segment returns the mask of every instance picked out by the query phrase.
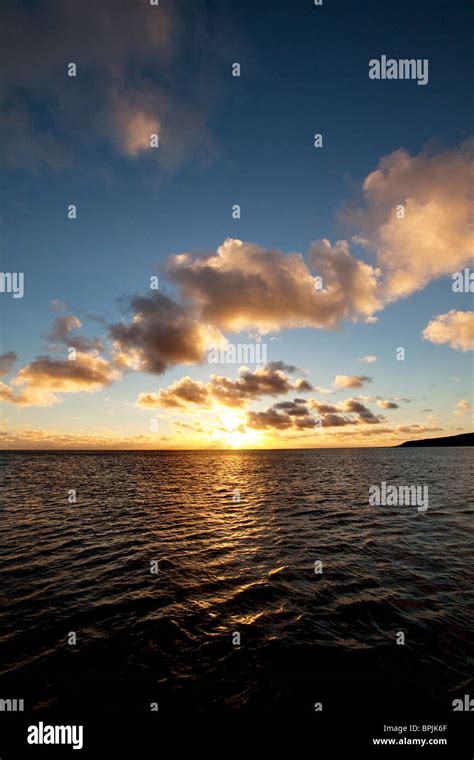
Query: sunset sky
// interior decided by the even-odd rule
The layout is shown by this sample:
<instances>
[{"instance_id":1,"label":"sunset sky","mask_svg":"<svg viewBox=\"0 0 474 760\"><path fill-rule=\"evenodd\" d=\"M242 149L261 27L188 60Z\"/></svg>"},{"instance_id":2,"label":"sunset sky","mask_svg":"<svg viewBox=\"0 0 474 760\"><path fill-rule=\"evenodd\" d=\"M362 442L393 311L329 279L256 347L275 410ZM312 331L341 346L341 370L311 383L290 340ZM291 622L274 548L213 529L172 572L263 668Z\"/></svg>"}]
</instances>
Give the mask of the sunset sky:
<instances>
[{"instance_id":1,"label":"sunset sky","mask_svg":"<svg viewBox=\"0 0 474 760\"><path fill-rule=\"evenodd\" d=\"M393 445L409 439L455 434L472 430L472 350L474 346L472 291L453 292L453 274L460 272L468 285L473 259L472 201L473 163L470 29L460 19L463 2L384 3L325 0L320 8L307 1L160 0L158 8L145 1L79 3L75 0L7 1L0 10L1 77L0 82L0 224L2 273L24 273L24 297L0 292L1 448L243 448ZM368 62L381 56L429 60L429 83L369 79ZM265 347L266 365L209 362L208 348L228 343ZM159 148L149 147L152 134L159 135ZM68 76L68 64L76 63L77 76ZM323 146L314 147L314 134L322 134ZM71 204L77 208L77 218L68 218ZM240 76L233 76L233 64L240 63Z\"/></svg>"}]
</instances>

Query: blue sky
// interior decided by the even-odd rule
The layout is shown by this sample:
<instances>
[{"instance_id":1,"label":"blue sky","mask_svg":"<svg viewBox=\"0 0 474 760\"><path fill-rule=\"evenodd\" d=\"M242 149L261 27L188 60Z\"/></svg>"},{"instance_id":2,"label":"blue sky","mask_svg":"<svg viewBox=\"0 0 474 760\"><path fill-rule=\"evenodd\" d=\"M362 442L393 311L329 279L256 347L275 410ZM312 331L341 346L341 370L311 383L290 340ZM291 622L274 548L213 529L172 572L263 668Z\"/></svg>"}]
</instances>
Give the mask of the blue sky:
<instances>
[{"instance_id":1,"label":"blue sky","mask_svg":"<svg viewBox=\"0 0 474 760\"><path fill-rule=\"evenodd\" d=\"M7 3L10 34L31 67L31 77L8 66L2 88L4 149L0 200L2 272L25 272L25 295L21 300L2 293L2 350L18 354L16 369L49 352L47 336L57 315L74 314L82 323L81 335L107 338L107 326L126 317L118 301L147 291L150 275L160 273L160 290L180 301L179 287L163 272L169 255L186 252L210 254L230 236L287 254L296 251L306 256L313 240L350 240L355 231L343 210L349 205L361 206L361 182L378 167L379 159L403 147L412 158L429 146L430 156L458 150L472 134L468 5L462 2L326 2L314 9L310 2L196 2L191 14L184 4L163 0L158 8L146 8L146 14L169 13L173 53L154 56L153 47L119 52L122 26L140 24L133 2L120 22L110 3L98 3L108 20L109 37L102 48L100 37L90 39L90 58L75 17L83 11L68 2L61 13L57 3ZM473 358L469 352L421 339L429 320L453 310L472 309L472 293L453 294L449 269L406 297L386 303L376 323L341 321L338 330L285 327L267 334L269 358L304 368L315 385L329 387L336 374L373 375L374 381L362 391L385 398L408 397L413 401L391 412L390 424L418 423L447 432L466 424L466 417L452 417L452 405L469 397ZM208 364L170 365L164 374L130 373L96 393L66 393L57 406L4 406L6 424L58 431L70 430L70 418L92 433L99 417L101 426L139 435L150 412L132 407L139 392L153 393L186 375L205 382L210 374ZM134 92L158 114L164 99L169 127L174 130L191 115L168 158L165 147L132 155L121 148L101 106L112 90L134 102ZM367 74L368 61L382 56L429 59L429 84L420 87L415 81L372 81ZM33 22L36 14L58 21L52 28L66 43L49 49L47 66L35 73L35 49L41 52L40 29ZM353 250L359 259L374 264L373 252L357 246ZM66 62L77 59L78 78L66 80ZM62 313L52 311L49 303L57 298L68 306ZM248 330L239 335L223 329L230 341L246 340ZM67 219L67 205L76 204L78 219ZM313 147L313 134L323 133L323 149ZM395 361L396 347L405 347L405 363ZM357 359L376 354L377 362L369 367ZM241 77L231 77L231 64L241 63ZM264 409L275 400L260 398L254 408ZM241 220L231 219L231 208L241 205ZM433 408L437 419L428 422L424 408ZM219 369L236 378L238 366ZM104 76L101 51L111 71ZM202 129L204 137L195 144L195 134ZM14 113L14 130L5 116Z\"/></svg>"}]
</instances>

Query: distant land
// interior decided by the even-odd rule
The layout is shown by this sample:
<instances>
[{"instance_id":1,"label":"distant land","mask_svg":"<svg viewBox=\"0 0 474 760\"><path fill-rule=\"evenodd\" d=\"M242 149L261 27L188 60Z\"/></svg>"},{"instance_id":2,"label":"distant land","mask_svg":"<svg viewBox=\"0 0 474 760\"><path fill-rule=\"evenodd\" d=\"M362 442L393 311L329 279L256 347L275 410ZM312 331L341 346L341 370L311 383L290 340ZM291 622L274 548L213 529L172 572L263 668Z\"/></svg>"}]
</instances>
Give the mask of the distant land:
<instances>
[{"instance_id":1,"label":"distant land","mask_svg":"<svg viewBox=\"0 0 474 760\"><path fill-rule=\"evenodd\" d=\"M452 436L440 437L420 440L406 441L398 446L404 447L451 446L470 446L474 445L474 433L466 433Z\"/></svg>"}]
</instances>

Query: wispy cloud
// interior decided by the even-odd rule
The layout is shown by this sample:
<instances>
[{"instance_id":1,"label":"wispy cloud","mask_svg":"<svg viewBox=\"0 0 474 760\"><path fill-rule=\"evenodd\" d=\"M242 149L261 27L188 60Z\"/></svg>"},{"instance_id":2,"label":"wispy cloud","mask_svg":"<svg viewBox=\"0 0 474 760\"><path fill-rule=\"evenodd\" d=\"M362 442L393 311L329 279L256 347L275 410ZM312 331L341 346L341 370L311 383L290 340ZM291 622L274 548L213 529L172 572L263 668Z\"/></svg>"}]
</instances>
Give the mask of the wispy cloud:
<instances>
[{"instance_id":1,"label":"wispy cloud","mask_svg":"<svg viewBox=\"0 0 474 760\"><path fill-rule=\"evenodd\" d=\"M17 359L17 354L13 351L8 351L0 354L0 377L9 374L13 367Z\"/></svg>"},{"instance_id":2,"label":"wispy cloud","mask_svg":"<svg viewBox=\"0 0 474 760\"><path fill-rule=\"evenodd\" d=\"M174 169L201 152L207 159L213 150L213 139L207 124L216 90L214 73L229 42L228 25L223 13L212 33L203 15L179 2L161 4L155 8L148 3L78 3L74 0L45 0L40 9L19 2L1 10L0 45L4 55L0 93L2 104L0 111L0 160L9 165L37 170L45 166L60 169L76 164L78 150L108 142L120 154L134 158L150 146L150 133L159 133L160 150L150 151L151 157L168 169ZM186 87L189 71L186 62L191 56L195 63L195 88ZM34 105L39 96L47 120L39 119ZM77 65L76 77L67 76L68 63Z\"/></svg>"}]
</instances>

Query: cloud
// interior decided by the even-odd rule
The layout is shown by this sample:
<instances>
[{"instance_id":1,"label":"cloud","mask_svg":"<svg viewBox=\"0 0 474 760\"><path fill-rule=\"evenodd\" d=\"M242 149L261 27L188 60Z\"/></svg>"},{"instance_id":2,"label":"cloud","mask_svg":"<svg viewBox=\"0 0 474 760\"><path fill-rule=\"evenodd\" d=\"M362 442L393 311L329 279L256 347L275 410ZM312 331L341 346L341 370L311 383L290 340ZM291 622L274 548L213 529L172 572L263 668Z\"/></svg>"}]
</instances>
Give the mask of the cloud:
<instances>
[{"instance_id":1,"label":"cloud","mask_svg":"<svg viewBox=\"0 0 474 760\"><path fill-rule=\"evenodd\" d=\"M6 403L21 407L34 406L49 406L58 403L62 400L54 394L44 389L38 389L31 387L20 390L13 389L10 385L0 382L0 402Z\"/></svg>"},{"instance_id":2,"label":"cloud","mask_svg":"<svg viewBox=\"0 0 474 760\"><path fill-rule=\"evenodd\" d=\"M312 391L312 386L307 380L299 379L292 380L281 370L274 367L288 366L281 362L274 362L270 365L257 368L254 372L242 367L238 378L232 379L212 374L208 382L197 381L187 376L176 381L167 388L160 389L158 393L140 393L134 406L144 409L158 408L175 410L180 412L197 407L201 410L215 409L216 406L227 406L246 410L245 426L254 430L290 430L297 431L319 427L338 427L352 425L378 425L384 421L383 417L375 414L358 399L350 398L333 404L313 398L307 400L298 397L291 400L280 401L263 411L248 410L249 403L270 396L286 395L291 392ZM356 378L360 383L367 379L363 376Z\"/></svg>"},{"instance_id":3,"label":"cloud","mask_svg":"<svg viewBox=\"0 0 474 760\"><path fill-rule=\"evenodd\" d=\"M127 154L133 157L137 155L142 151L150 149L152 135L160 135L160 122L157 117L147 113L142 110L135 108L128 102L123 102L115 107L115 126L119 147Z\"/></svg>"},{"instance_id":4,"label":"cloud","mask_svg":"<svg viewBox=\"0 0 474 760\"><path fill-rule=\"evenodd\" d=\"M20 406L49 406L62 401L55 393L95 392L112 383L119 377L119 373L102 356L77 353L75 361L52 359L46 356L39 356L32 362L22 367L12 380L10 386L2 384L0 396L2 401Z\"/></svg>"},{"instance_id":5,"label":"cloud","mask_svg":"<svg viewBox=\"0 0 474 760\"><path fill-rule=\"evenodd\" d=\"M199 433L206 433L206 429L198 422L187 423L180 421L173 421L173 425L178 429L182 429L186 431L189 430Z\"/></svg>"},{"instance_id":6,"label":"cloud","mask_svg":"<svg viewBox=\"0 0 474 760\"><path fill-rule=\"evenodd\" d=\"M151 158L159 160L166 168L174 170L197 154L212 155L215 149L213 140L206 125L205 117L197 106L169 93L161 86L147 82L139 87L135 86L131 89L122 89L110 98L110 109L106 117L109 122L109 129L116 147L119 152L131 158L135 158L144 152L149 152ZM158 135L158 148L151 148L151 136Z\"/></svg>"},{"instance_id":7,"label":"cloud","mask_svg":"<svg viewBox=\"0 0 474 760\"><path fill-rule=\"evenodd\" d=\"M56 449L83 449L87 450L98 449L122 450L149 449L154 450L159 446L163 446L162 442L166 440L166 449L173 448L173 443L168 443L169 439L164 436L157 436L156 433L145 435L131 435L129 431L114 431L109 428L97 428L91 433L76 430L70 433L51 429L36 429L29 427L17 427L13 429L6 425L5 429L0 430L0 447L12 450L23 449L45 450Z\"/></svg>"},{"instance_id":8,"label":"cloud","mask_svg":"<svg viewBox=\"0 0 474 760\"><path fill-rule=\"evenodd\" d=\"M345 375L337 375L334 381L334 385L338 388L342 389L351 388L359 388L372 380L371 378L363 375L358 376L356 375L351 376Z\"/></svg>"},{"instance_id":9,"label":"cloud","mask_svg":"<svg viewBox=\"0 0 474 760\"><path fill-rule=\"evenodd\" d=\"M301 327L338 329L343 320L373 322L375 313L393 300L407 295L466 260L465 202L466 178L470 170L472 146L465 145L457 150L430 157L425 155L413 158L403 151L397 151L381 161L378 169L367 176L363 186L366 208L351 214L354 225L366 235L357 239L376 257L377 267L351 256L348 241L340 240L333 244L325 239L312 243L306 261L300 253L288 253L235 239L227 239L215 252L200 254L181 253L167 258L167 273L180 290L182 306L163 294L131 298L131 305L135 313L131 323L123 322L110 328L117 365L159 374L177 363L191 364L201 362L206 346L225 342L221 330L268 332ZM447 254L458 235L450 221L442 224L443 214L439 206L446 202L450 209L455 204L454 217L460 226L463 243L457 246L455 255ZM392 216L401 192L408 214L402 220ZM434 203L436 211L433 232L424 218ZM129 137L133 144L130 150L139 152L143 135ZM340 387L361 387L339 375ZM369 355L359 360L368 364L374 363L378 357ZM434 328L429 324L424 336L431 340ZM316 288L316 272L322 278L323 288ZM330 393L335 390L321 388L320 393ZM393 237L393 247L387 245Z\"/></svg>"},{"instance_id":10,"label":"cloud","mask_svg":"<svg viewBox=\"0 0 474 760\"><path fill-rule=\"evenodd\" d=\"M317 426L317 420L308 413L307 410L296 405L288 409L288 405L282 412L280 405L274 405L266 410L258 412L249 411L247 415L246 424L249 428L257 430L287 430L292 429L296 430L313 429Z\"/></svg>"},{"instance_id":11,"label":"cloud","mask_svg":"<svg viewBox=\"0 0 474 760\"><path fill-rule=\"evenodd\" d=\"M22 368L12 382L15 386L22 386L27 385L61 392L94 391L110 384L119 377L119 373L102 357L78 353L75 361L52 359L46 356L37 357L34 361Z\"/></svg>"},{"instance_id":12,"label":"cloud","mask_svg":"<svg viewBox=\"0 0 474 760\"><path fill-rule=\"evenodd\" d=\"M353 425L366 425L379 424L384 421L383 417L373 414L366 406L354 399L348 399L334 405L313 398L306 401L302 399L294 399L294 401L278 402L262 412L248 411L246 425L251 428L261 430L296 430L318 428L329 428ZM312 415L313 411L318 412L317 416Z\"/></svg>"},{"instance_id":13,"label":"cloud","mask_svg":"<svg viewBox=\"0 0 474 760\"><path fill-rule=\"evenodd\" d=\"M210 407L210 395L208 387L202 382L193 380L188 375L178 380L166 389L162 389L157 393L140 393L137 400L134 405L140 408L175 408L180 409L185 408L190 405L197 405L201 407Z\"/></svg>"},{"instance_id":14,"label":"cloud","mask_svg":"<svg viewBox=\"0 0 474 760\"><path fill-rule=\"evenodd\" d=\"M371 267L351 257L344 241L332 247L327 241L313 244L309 256L313 266L318 266L323 275L326 288L322 290L315 289L315 279L301 254L269 250L255 244L229 238L214 253L199 258L186 253L173 256L168 259L168 274L180 286L183 299L193 303L199 308L203 320L220 328L239 332L245 329L256 329L261 333L294 327L336 328L342 319L363 319L380 306L375 294L377 283L377 274Z\"/></svg>"},{"instance_id":15,"label":"cloud","mask_svg":"<svg viewBox=\"0 0 474 760\"><path fill-rule=\"evenodd\" d=\"M359 233L354 240L376 255L377 264L384 276L379 295L385 302L405 297L425 287L431 280L450 274L468 264L472 257L474 234L472 211L472 191L474 160L474 141L470 140L458 148L431 155L425 152L413 157L405 149L400 149L381 159L378 168L367 176L363 184L363 207L346 213L346 219Z\"/></svg>"},{"instance_id":16,"label":"cloud","mask_svg":"<svg viewBox=\"0 0 474 760\"><path fill-rule=\"evenodd\" d=\"M74 348L78 351L85 353L100 351L102 348L102 342L98 339L89 339L78 336L72 336L71 333L75 330L81 329L82 325L79 319L72 315L59 317L55 321L49 335L49 339L55 343L61 343Z\"/></svg>"},{"instance_id":17,"label":"cloud","mask_svg":"<svg viewBox=\"0 0 474 760\"><path fill-rule=\"evenodd\" d=\"M52 341L63 340L73 330L81 328L81 323L79 319L72 315L56 318L53 327L50 332L50 337Z\"/></svg>"},{"instance_id":18,"label":"cloud","mask_svg":"<svg viewBox=\"0 0 474 760\"><path fill-rule=\"evenodd\" d=\"M303 393L306 392L313 390L313 386L305 379L301 378L297 380L296 381L294 385L295 390L296 390Z\"/></svg>"},{"instance_id":19,"label":"cloud","mask_svg":"<svg viewBox=\"0 0 474 760\"><path fill-rule=\"evenodd\" d=\"M273 409L281 410L285 411L288 415L293 416L307 416L308 412L305 400L301 399L294 399L294 401L287 401L279 402L273 405Z\"/></svg>"},{"instance_id":20,"label":"cloud","mask_svg":"<svg viewBox=\"0 0 474 760\"><path fill-rule=\"evenodd\" d=\"M191 310L178 304L166 296L156 292L149 296L133 297L129 304L134 313L132 321L111 325L109 331L114 347L114 355L117 366L133 368L154 374L162 374L170 366L178 364L191 364L201 362L209 345L225 345L226 341L220 332L194 318Z\"/></svg>"},{"instance_id":21,"label":"cloud","mask_svg":"<svg viewBox=\"0 0 474 760\"><path fill-rule=\"evenodd\" d=\"M366 406L356 399L347 399L337 404L336 409L340 411L358 415L357 421L361 423L373 424L383 421L383 417L373 414Z\"/></svg>"},{"instance_id":22,"label":"cloud","mask_svg":"<svg viewBox=\"0 0 474 760\"><path fill-rule=\"evenodd\" d=\"M311 244L306 261L300 253L288 253L235 239L228 239L213 253L197 255L182 253L168 258L168 274L179 286L184 300L193 303L200 311L202 319L221 329L236 331L255 328L261 333L301 327L336 329L344 321L376 321L375 314L391 302L424 288L433 279L446 275L468 263L472 256L473 233L470 211L470 194L474 141L455 149L435 155L422 154L413 158L405 150L398 150L381 160L377 169L367 176L362 186L364 203L362 208L345 213L355 232L354 241L375 257L375 266L352 256L347 240L339 240L332 244L326 238ZM316 288L316 273L322 280L323 288ZM369 356L360 360L371 364L377 357ZM398 218L400 205L404 210L404 218Z\"/></svg>"},{"instance_id":23,"label":"cloud","mask_svg":"<svg viewBox=\"0 0 474 760\"><path fill-rule=\"evenodd\" d=\"M330 395L336 392L336 388L332 387L330 388L326 388L319 386L314 386L314 389L319 393L323 395Z\"/></svg>"},{"instance_id":24,"label":"cloud","mask_svg":"<svg viewBox=\"0 0 474 760\"><path fill-rule=\"evenodd\" d=\"M416 423L407 425L399 426L395 427L395 432L400 433L419 434L423 434L429 432L438 432L444 430L438 427L432 426L431 427Z\"/></svg>"},{"instance_id":25,"label":"cloud","mask_svg":"<svg viewBox=\"0 0 474 760\"><path fill-rule=\"evenodd\" d=\"M49 303L49 307L51 311L57 312L66 310L67 306L65 302L59 299L52 299Z\"/></svg>"},{"instance_id":26,"label":"cloud","mask_svg":"<svg viewBox=\"0 0 474 760\"><path fill-rule=\"evenodd\" d=\"M292 381L284 371L284 367L288 373L299 371L292 365L287 365L281 361L275 361L251 371L245 367L240 368L237 380L212 374L208 383L193 380L189 377L182 378L166 389L162 389L157 393L140 393L135 405L139 407L184 407L190 404L198 404L202 406L210 406L214 403L220 403L229 406L244 406L247 401L261 398L270 395L285 395L291 392L305 393L314 390L324 393L331 394L340 389L361 387L372 379L365 376L355 376L337 375L332 389L314 387L306 378L298 378ZM322 405L327 406L326 402L321 402Z\"/></svg>"},{"instance_id":27,"label":"cloud","mask_svg":"<svg viewBox=\"0 0 474 760\"><path fill-rule=\"evenodd\" d=\"M322 291L318 291L321 295L326 296L330 307L336 312L333 316L336 322L346 318L353 321L360 320L369 322L374 320L374 313L384 307L378 295L379 283L381 270L351 256L348 241L340 240L333 244L325 239L319 241L315 241L310 248L309 259L311 264L322 278L324 287Z\"/></svg>"},{"instance_id":28,"label":"cloud","mask_svg":"<svg viewBox=\"0 0 474 760\"><path fill-rule=\"evenodd\" d=\"M341 415L331 413L326 415L322 419L322 425L324 428L333 427L341 427L353 424L353 420L351 418L345 417Z\"/></svg>"},{"instance_id":29,"label":"cloud","mask_svg":"<svg viewBox=\"0 0 474 760\"><path fill-rule=\"evenodd\" d=\"M310 399L308 405L313 409L317 410L319 414L323 416L323 420L327 417L330 419L335 414L343 413L353 415L358 415L354 418L344 418L348 424L352 424L353 422L371 424L383 422L383 417L373 414L369 408L356 399L350 398L342 401L336 404L330 404L324 401L319 401L316 399Z\"/></svg>"},{"instance_id":30,"label":"cloud","mask_svg":"<svg viewBox=\"0 0 474 760\"><path fill-rule=\"evenodd\" d=\"M215 147L207 125L218 90L217 83L229 45L229 23L223 12L215 12L212 25L198 9L176 2L153 7L148 3L78 3L74 0L44 0L40 9L19 2L1 10L0 45L5 57L0 86L0 159L10 165L36 169L46 166L58 169L75 164L79 150L108 142L127 158L135 158L149 146L150 133L160 133L160 144L158 150L150 150L149 156L171 170L197 155L207 161ZM40 121L33 105L41 97L44 116ZM77 77L68 77L66 68L70 62L77 64ZM195 62L191 87L188 60Z\"/></svg>"},{"instance_id":31,"label":"cloud","mask_svg":"<svg viewBox=\"0 0 474 760\"><path fill-rule=\"evenodd\" d=\"M232 405L240 405L243 401L261 398L262 396L287 394L291 390L302 392L313 389L311 385L305 380L296 380L293 384L281 370L276 370L271 367L261 367L252 372L247 370L243 371L237 380L232 381L227 378L214 376L211 377L212 391L214 398L221 403Z\"/></svg>"},{"instance_id":32,"label":"cloud","mask_svg":"<svg viewBox=\"0 0 474 760\"><path fill-rule=\"evenodd\" d=\"M391 409L395 409L400 408L398 404L394 402L389 400L379 399L376 403L379 408L388 410Z\"/></svg>"},{"instance_id":33,"label":"cloud","mask_svg":"<svg viewBox=\"0 0 474 760\"><path fill-rule=\"evenodd\" d=\"M325 401L320 401L316 399L312 398L308 400L308 405L311 409L315 410L322 415L327 415L338 411L337 405L331 404Z\"/></svg>"},{"instance_id":34,"label":"cloud","mask_svg":"<svg viewBox=\"0 0 474 760\"><path fill-rule=\"evenodd\" d=\"M17 359L17 354L13 351L8 351L0 354L0 376L4 376L8 374L11 370L13 366Z\"/></svg>"},{"instance_id":35,"label":"cloud","mask_svg":"<svg viewBox=\"0 0 474 760\"><path fill-rule=\"evenodd\" d=\"M267 363L267 368L274 370L280 370L283 372L294 373L300 371L297 367L293 365L289 365L280 360L279 361L275 361Z\"/></svg>"},{"instance_id":36,"label":"cloud","mask_svg":"<svg viewBox=\"0 0 474 760\"><path fill-rule=\"evenodd\" d=\"M234 380L227 377L212 375L207 383L196 381L188 377L181 378L167 388L151 394L140 393L135 406L142 408L172 408L183 409L191 405L197 405L204 408L209 408L217 404L233 407L241 407L246 405L249 401L259 399L265 396L271 396L284 395L292 391L302 392L312 390L312 385L305 380L299 379L292 382L286 374L280 369L275 369L273 365L259 367L253 372L246 369L241 370L238 378Z\"/></svg>"},{"instance_id":37,"label":"cloud","mask_svg":"<svg viewBox=\"0 0 474 760\"><path fill-rule=\"evenodd\" d=\"M458 311L453 309L447 313L439 315L429 322L423 333L423 338L437 345L445 344L454 349L465 351L474 350L474 311Z\"/></svg>"},{"instance_id":38,"label":"cloud","mask_svg":"<svg viewBox=\"0 0 474 760\"><path fill-rule=\"evenodd\" d=\"M459 401L456 405L456 409L454 413L457 416L462 416L468 412L472 408L470 403L466 400L464 399Z\"/></svg>"}]
</instances>

